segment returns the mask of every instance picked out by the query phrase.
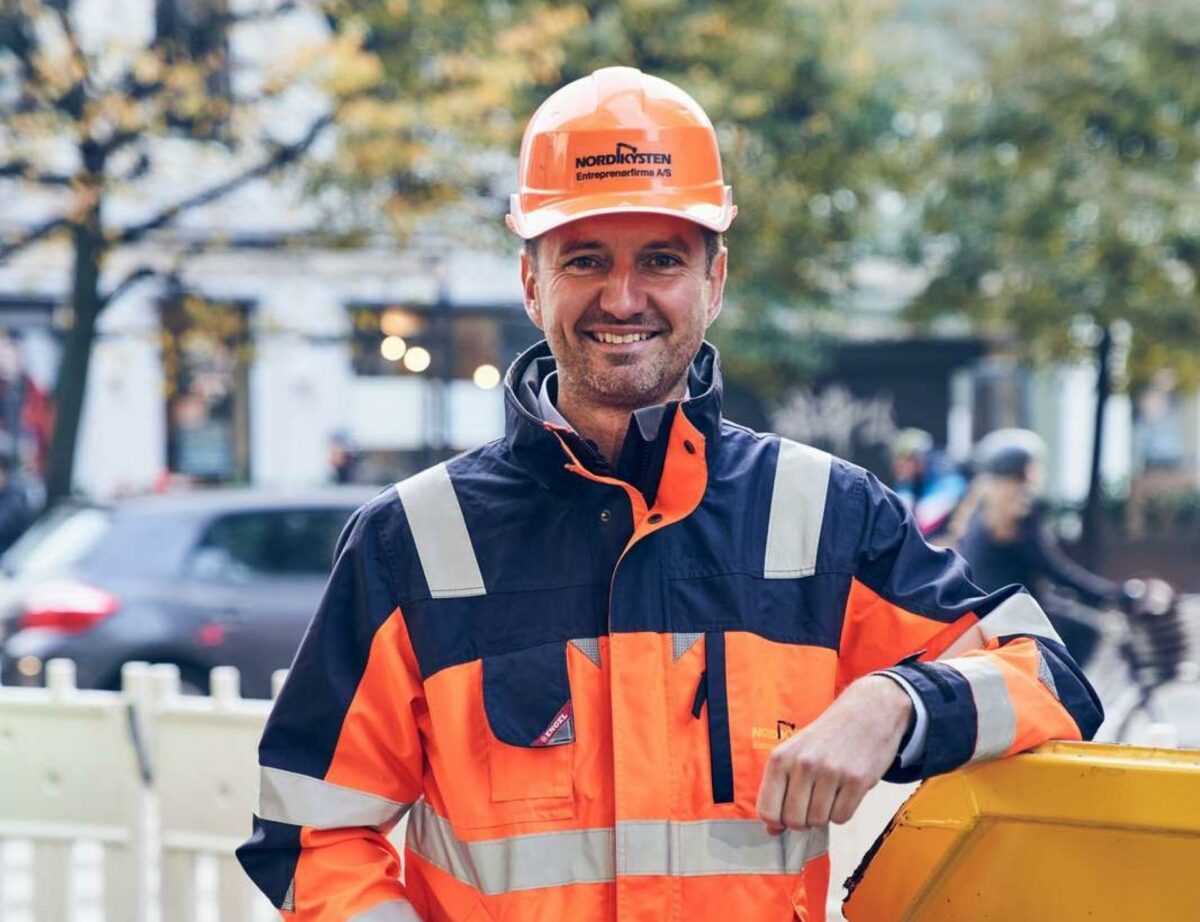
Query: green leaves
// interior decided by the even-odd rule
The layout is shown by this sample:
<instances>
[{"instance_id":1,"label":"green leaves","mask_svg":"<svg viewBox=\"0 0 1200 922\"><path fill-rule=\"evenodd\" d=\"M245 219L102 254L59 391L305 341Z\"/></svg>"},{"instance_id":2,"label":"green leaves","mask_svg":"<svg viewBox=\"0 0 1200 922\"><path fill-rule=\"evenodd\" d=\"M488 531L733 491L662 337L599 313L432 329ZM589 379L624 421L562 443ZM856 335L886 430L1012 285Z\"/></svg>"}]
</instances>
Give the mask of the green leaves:
<instances>
[{"instance_id":1,"label":"green leaves","mask_svg":"<svg viewBox=\"0 0 1200 922\"><path fill-rule=\"evenodd\" d=\"M1200 37L1193 6L1181 0L1134 0L1108 5L1058 1L1015 4L1003 31L1006 41L981 42L982 68L950 101L945 139L926 150L922 167L937 179L942 194L924 196L924 231L950 243L952 250L926 294L912 306L911 317L925 319L950 313L964 314L980 325L1003 327L1015 333L1034 355L1063 358L1081 348L1068 329L1072 317L1083 313L1102 325L1125 319L1134 327L1129 369L1134 387L1165 364L1193 384L1200 378L1200 303L1195 285L1200 259L1200 82L1196 78Z\"/></svg>"},{"instance_id":2,"label":"green leaves","mask_svg":"<svg viewBox=\"0 0 1200 922\"><path fill-rule=\"evenodd\" d=\"M360 191L388 193L390 227L402 236L431 219L447 225L449 216L476 215L465 230L478 245L481 226L495 228L494 244L507 245L501 221L515 173L515 157L524 125L536 107L558 87L606 65L629 64L681 85L700 101L718 128L726 171L741 213L726 241L732 252L730 296L725 315L713 331L738 370L768 395L812 369L818 357L815 344L796 345L797 317L827 307L848 285L849 272L876 220L873 199L894 182L895 165L908 145L892 128L901 81L883 66L869 44L881 9L871 0L741 0L590 0L573 3L518 0L491 3L373 0L353 6L385 73L379 98L341 121L343 147L338 166L321 179Z\"/></svg>"}]
</instances>

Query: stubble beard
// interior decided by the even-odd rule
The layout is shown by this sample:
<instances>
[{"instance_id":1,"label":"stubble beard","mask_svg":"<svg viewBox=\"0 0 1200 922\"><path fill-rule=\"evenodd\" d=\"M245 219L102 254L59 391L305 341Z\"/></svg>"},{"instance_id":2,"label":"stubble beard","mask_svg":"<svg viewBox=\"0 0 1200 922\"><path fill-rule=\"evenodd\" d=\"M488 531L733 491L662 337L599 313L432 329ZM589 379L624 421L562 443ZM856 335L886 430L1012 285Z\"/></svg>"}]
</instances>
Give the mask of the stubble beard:
<instances>
[{"instance_id":1,"label":"stubble beard","mask_svg":"<svg viewBox=\"0 0 1200 922\"><path fill-rule=\"evenodd\" d=\"M701 344L702 332L692 343L693 336L685 342L668 343L663 353L639 358L632 356L616 356L610 359L580 355L578 361L573 362L567 349L555 350L559 372L560 388L588 403L613 409L635 410L662 403L674 396L686 378L687 372Z\"/></svg>"}]
</instances>

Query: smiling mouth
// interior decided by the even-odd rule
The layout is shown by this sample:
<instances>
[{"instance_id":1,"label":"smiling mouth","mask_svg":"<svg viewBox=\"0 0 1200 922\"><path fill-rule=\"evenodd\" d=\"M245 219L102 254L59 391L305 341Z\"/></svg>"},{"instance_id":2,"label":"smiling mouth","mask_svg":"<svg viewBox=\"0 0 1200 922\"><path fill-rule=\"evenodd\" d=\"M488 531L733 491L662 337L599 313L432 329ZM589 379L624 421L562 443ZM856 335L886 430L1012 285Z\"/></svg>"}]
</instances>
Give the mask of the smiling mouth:
<instances>
[{"instance_id":1,"label":"smiling mouth","mask_svg":"<svg viewBox=\"0 0 1200 922\"><path fill-rule=\"evenodd\" d=\"M645 341L657 336L659 332L644 332L621 334L602 332L588 332L587 336L594 341L606 344L628 344Z\"/></svg>"}]
</instances>

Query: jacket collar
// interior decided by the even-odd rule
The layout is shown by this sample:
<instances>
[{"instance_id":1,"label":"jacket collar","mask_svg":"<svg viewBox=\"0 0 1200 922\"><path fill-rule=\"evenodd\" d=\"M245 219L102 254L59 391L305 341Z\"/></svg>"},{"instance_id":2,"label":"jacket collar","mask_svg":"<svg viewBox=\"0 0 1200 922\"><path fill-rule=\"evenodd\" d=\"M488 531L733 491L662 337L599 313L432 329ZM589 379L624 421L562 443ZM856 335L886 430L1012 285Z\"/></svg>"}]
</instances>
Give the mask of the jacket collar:
<instances>
[{"instance_id":1,"label":"jacket collar","mask_svg":"<svg viewBox=\"0 0 1200 922\"><path fill-rule=\"evenodd\" d=\"M557 369L547 342L542 341L522 353L510 366L505 377L506 442L513 459L543 486L553 490L575 490L585 481L564 467L569 462L559 435L542 419L538 405L538 396L544 378ZM722 382L717 349L705 341L694 359L689 372L689 398L679 402L672 401L664 407L646 408L631 414L629 439L642 432L655 432L654 441L669 439L671 426L658 425L663 414L672 415L678 409L704 438L706 459L710 464L718 445L721 426Z\"/></svg>"}]
</instances>

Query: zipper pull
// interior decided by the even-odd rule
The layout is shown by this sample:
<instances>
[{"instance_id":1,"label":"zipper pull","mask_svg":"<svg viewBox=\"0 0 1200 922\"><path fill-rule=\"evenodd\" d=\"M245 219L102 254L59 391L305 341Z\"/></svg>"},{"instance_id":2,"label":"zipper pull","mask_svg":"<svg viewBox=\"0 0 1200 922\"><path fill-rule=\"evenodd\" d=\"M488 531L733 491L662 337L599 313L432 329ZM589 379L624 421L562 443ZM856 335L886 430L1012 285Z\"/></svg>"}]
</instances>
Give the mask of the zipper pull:
<instances>
[{"instance_id":1,"label":"zipper pull","mask_svg":"<svg viewBox=\"0 0 1200 922\"><path fill-rule=\"evenodd\" d=\"M701 672L692 707L692 716L696 719L700 718L703 706L707 700L708 694L707 669Z\"/></svg>"}]
</instances>

